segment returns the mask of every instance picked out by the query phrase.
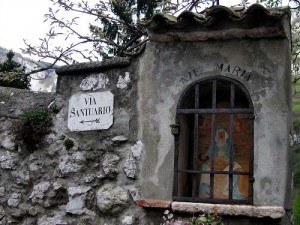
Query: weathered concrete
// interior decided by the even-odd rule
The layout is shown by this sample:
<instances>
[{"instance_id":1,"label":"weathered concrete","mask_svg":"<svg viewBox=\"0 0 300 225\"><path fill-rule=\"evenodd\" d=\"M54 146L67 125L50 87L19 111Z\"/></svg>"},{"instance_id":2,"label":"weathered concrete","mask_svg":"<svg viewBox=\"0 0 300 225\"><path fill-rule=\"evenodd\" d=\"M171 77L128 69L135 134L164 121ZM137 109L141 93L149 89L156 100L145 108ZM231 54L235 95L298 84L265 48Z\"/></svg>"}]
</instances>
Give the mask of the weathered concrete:
<instances>
[{"instance_id":1,"label":"weathered concrete","mask_svg":"<svg viewBox=\"0 0 300 225\"><path fill-rule=\"evenodd\" d=\"M141 94L139 100L140 127L142 127L140 135L144 144L144 162L142 172L142 198L165 199L172 199L173 168L168 165L173 165L173 140L170 130L170 125L175 123L175 119L177 103L182 92L189 84L198 79L220 75L232 78L242 83L249 91L253 101L256 118L254 124L254 171L255 177L254 190L262 190L254 192L254 204L261 205L284 205L285 194L287 193L286 184L289 176L288 163L289 152L288 135L291 129L290 124L291 117L290 112L290 90L288 80L290 80L290 60L289 44L287 40L240 40L242 41L232 40L225 42L175 43L162 44L156 43L150 43L143 60L149 62L140 73L142 82L139 87ZM252 73L249 82L233 73L218 69L221 64L225 68L237 66ZM280 156L273 151L281 151ZM275 162L280 162L280 166ZM265 177L269 177L266 182ZM234 48L234 56L232 53Z\"/></svg>"}]
</instances>

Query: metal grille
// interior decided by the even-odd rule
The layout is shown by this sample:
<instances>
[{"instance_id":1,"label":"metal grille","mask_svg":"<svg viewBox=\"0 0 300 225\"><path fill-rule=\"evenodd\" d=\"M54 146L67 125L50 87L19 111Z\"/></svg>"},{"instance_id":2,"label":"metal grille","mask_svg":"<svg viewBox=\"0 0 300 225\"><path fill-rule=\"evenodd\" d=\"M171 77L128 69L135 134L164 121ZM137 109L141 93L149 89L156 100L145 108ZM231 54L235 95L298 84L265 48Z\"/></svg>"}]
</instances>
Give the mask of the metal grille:
<instances>
[{"instance_id":1,"label":"metal grille","mask_svg":"<svg viewBox=\"0 0 300 225\"><path fill-rule=\"evenodd\" d=\"M242 84L232 79L219 76L216 76L210 79L203 79L191 84L182 95L177 108L176 125L172 126L178 128L175 133L175 151L174 178L173 199L177 201L207 202L214 203L247 204L252 204L253 189L252 184L254 180L253 177L253 126L254 112L251 100L247 90ZM249 120L249 132L250 136L248 143L250 151L247 157L249 168L245 171L234 171L234 137L235 127L234 120L237 115L246 115ZM228 168L225 172L215 169L216 139L215 141L217 125L216 120L217 116L229 118L228 125L229 123L229 146ZM199 154L199 120L203 115L211 117L210 134L210 144L212 151L210 158L209 171L200 169L197 163ZM179 132L185 132L182 128L181 119L186 114L193 121L188 129L192 130L192 144L185 149L192 158L187 160L192 161L191 168L180 168L179 163L180 159L179 154L184 149L180 149L181 143ZM244 199L237 199L233 197L235 184L234 177L243 176L250 178L247 180L248 194ZM227 198L218 198L215 194L215 177L226 176L228 193ZM217 106L218 85L222 85L225 81L229 85L227 89L230 98L226 100L227 106L221 108ZM204 198L198 193L199 187L199 178L204 176L209 177L209 196ZM209 101L210 108L200 107L201 103L205 96L201 95L200 101L200 91L207 83L212 86L208 88L210 96L206 96ZM243 100L247 106L239 108L236 104L236 96L242 95L241 91L245 97ZM182 107L192 90L192 94L188 101L192 101L193 107ZM179 193L179 183L184 188L190 190L188 194ZM181 178L179 174L183 174L184 179ZM235 93L237 89L240 93ZM188 162L182 162L186 164Z\"/></svg>"}]
</instances>

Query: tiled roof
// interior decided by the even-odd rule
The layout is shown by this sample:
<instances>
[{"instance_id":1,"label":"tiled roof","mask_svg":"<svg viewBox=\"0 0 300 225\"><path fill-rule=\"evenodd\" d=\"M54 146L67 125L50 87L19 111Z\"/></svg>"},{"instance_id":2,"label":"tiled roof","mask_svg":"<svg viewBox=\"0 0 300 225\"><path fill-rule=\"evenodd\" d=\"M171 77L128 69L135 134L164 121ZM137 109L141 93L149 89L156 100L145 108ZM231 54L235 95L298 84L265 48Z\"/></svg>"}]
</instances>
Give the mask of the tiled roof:
<instances>
[{"instance_id":1,"label":"tiled roof","mask_svg":"<svg viewBox=\"0 0 300 225\"><path fill-rule=\"evenodd\" d=\"M189 11L184 11L177 17L162 13L155 14L150 21L140 24L149 30L150 38L155 40L158 34L172 34L172 32L193 32L198 31L202 32L213 31L218 32L226 30L235 30L238 34L234 33L232 37L237 36L237 37L252 36L262 37L267 36L287 36L284 32L284 17L290 18L290 12L288 8L276 8L268 9L258 4L253 4L248 9L242 10L237 10L233 8L229 8L222 6L213 6L207 9L200 14ZM252 34L254 29L256 29L254 35ZM220 33L216 36L223 36ZM203 39L211 39L207 37ZM228 39L230 35L227 35Z\"/></svg>"},{"instance_id":2,"label":"tiled roof","mask_svg":"<svg viewBox=\"0 0 300 225\"><path fill-rule=\"evenodd\" d=\"M281 17L284 15L289 15L289 11L288 8L283 8L267 9L261 5L257 4L253 4L247 9L239 11L234 10L234 8L228 8L224 6L213 6L207 9L201 14L197 14L193 12L189 11L184 11L177 17L170 15L161 13L155 14L151 20L143 24L146 27L151 30L155 30L157 29L164 28L182 29L193 26L196 26L203 29L221 29L220 25L226 22L233 26L230 27L238 27L249 28L263 26L276 26L280 25Z\"/></svg>"}]
</instances>

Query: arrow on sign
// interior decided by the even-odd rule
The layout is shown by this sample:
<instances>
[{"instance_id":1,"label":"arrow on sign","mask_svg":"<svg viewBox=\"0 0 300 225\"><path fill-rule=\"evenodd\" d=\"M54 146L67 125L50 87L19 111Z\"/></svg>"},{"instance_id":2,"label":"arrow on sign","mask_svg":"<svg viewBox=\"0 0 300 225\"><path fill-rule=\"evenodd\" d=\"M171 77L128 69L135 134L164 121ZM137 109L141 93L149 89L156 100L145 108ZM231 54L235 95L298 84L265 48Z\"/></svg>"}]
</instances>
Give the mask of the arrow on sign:
<instances>
[{"instance_id":1,"label":"arrow on sign","mask_svg":"<svg viewBox=\"0 0 300 225\"><path fill-rule=\"evenodd\" d=\"M91 123L96 122L96 123L100 123L100 118L93 120L85 121L83 120L79 122L83 124L85 123L89 123L87 122Z\"/></svg>"}]
</instances>

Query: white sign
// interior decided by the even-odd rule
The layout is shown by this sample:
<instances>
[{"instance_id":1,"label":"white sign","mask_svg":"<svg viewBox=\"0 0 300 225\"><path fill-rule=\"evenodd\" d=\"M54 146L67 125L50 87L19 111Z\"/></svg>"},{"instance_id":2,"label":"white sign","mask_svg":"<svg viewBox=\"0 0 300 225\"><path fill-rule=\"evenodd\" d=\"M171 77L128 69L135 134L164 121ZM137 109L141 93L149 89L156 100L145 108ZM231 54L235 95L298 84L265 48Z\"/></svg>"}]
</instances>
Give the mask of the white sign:
<instances>
[{"instance_id":1,"label":"white sign","mask_svg":"<svg viewBox=\"0 0 300 225\"><path fill-rule=\"evenodd\" d=\"M69 101L68 122L68 128L72 131L80 131L95 130L108 129L113 123L113 94L109 91L104 92L98 92L92 93L76 94L71 97Z\"/></svg>"}]
</instances>

